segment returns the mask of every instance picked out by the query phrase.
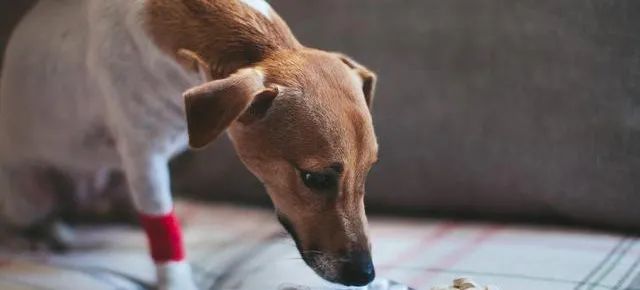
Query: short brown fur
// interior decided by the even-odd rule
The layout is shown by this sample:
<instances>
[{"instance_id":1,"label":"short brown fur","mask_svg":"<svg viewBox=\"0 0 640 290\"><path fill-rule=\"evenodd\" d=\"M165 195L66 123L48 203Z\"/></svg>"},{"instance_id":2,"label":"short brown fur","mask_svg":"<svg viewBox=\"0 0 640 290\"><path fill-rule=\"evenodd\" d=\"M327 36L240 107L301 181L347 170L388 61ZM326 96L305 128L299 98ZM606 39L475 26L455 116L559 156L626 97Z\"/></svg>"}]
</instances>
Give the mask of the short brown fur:
<instances>
[{"instance_id":1,"label":"short brown fur","mask_svg":"<svg viewBox=\"0 0 640 290\"><path fill-rule=\"evenodd\" d=\"M145 14L146 24L151 35L159 46L170 54L177 56L179 49L186 49L194 52L199 56L210 66L211 74L216 78L224 77L242 67L246 67L264 58L272 52L282 49L295 49L301 46L282 19L274 12L271 20L247 6L237 1L224 0L220 1L212 0L149 0L146 5Z\"/></svg>"}]
</instances>

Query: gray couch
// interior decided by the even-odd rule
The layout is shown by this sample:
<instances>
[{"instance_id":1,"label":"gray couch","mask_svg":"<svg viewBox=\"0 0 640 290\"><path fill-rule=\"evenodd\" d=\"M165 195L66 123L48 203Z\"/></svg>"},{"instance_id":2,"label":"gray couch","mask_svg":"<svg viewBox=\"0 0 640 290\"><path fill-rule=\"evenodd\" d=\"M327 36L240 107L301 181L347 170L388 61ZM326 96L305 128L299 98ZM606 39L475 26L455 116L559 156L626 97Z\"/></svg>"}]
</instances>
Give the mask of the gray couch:
<instances>
[{"instance_id":1,"label":"gray couch","mask_svg":"<svg viewBox=\"0 0 640 290\"><path fill-rule=\"evenodd\" d=\"M640 230L640 16L640 2L633 0L547 0L527 1L499 0L465 1L330 0L316 1L272 0L272 4L288 22L301 41L310 46L346 52L379 73L380 83L373 110L381 149L381 161L369 177L367 197L370 210L398 214L446 214L462 217L488 217L533 220L547 220ZM209 198L269 202L261 186L239 163L226 139L221 139L204 151L183 155L173 163L176 191L196 192Z\"/></svg>"}]
</instances>

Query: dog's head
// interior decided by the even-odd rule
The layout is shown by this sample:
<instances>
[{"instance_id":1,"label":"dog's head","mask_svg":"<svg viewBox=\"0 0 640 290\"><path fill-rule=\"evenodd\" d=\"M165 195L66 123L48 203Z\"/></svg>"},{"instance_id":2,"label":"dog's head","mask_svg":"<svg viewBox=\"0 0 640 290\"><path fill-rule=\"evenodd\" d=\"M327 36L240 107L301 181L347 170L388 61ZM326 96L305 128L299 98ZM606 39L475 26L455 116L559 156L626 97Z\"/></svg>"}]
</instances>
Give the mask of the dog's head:
<instances>
[{"instance_id":1,"label":"dog's head","mask_svg":"<svg viewBox=\"0 0 640 290\"><path fill-rule=\"evenodd\" d=\"M364 205L365 179L370 169L377 159L378 147L372 124L370 109L375 83L375 75L359 64L343 55L304 48L300 50L282 51L270 56L252 68L245 68L224 79L208 82L185 93L187 119L191 146L197 148L206 145L227 128L241 160L264 184L277 210L278 218L294 239L305 262L321 276L330 281L350 285L366 285L376 276L371 259Z\"/></svg>"}]
</instances>

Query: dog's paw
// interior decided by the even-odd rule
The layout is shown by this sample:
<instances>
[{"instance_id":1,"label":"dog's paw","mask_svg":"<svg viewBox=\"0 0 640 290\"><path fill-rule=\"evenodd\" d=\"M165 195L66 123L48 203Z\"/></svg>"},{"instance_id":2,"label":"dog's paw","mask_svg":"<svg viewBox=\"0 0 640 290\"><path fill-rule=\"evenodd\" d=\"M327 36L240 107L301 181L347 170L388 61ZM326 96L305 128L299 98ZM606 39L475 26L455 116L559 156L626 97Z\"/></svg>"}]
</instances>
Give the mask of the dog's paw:
<instances>
[{"instance_id":1,"label":"dog's paw","mask_svg":"<svg viewBox=\"0 0 640 290\"><path fill-rule=\"evenodd\" d=\"M180 262L170 262L159 264L157 265L158 285L158 290L197 290L197 288L192 277L190 266L185 260Z\"/></svg>"}]
</instances>

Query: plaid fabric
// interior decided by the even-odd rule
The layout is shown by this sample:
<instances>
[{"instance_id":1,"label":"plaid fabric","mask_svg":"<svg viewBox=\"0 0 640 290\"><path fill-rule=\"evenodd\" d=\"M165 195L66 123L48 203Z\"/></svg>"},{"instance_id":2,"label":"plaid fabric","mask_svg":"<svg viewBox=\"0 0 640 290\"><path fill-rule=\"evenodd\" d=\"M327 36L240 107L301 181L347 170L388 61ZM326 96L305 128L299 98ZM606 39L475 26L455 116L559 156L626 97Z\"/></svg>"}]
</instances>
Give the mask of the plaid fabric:
<instances>
[{"instance_id":1,"label":"plaid fabric","mask_svg":"<svg viewBox=\"0 0 640 290\"><path fill-rule=\"evenodd\" d=\"M505 290L601 290L605 289L640 290L640 244L637 237L562 228L534 227L501 224L465 223L443 220L427 220L384 218L374 218L370 221L378 276L401 282L418 289L429 289L435 285L450 284L455 277L467 276L482 284L496 285ZM302 262L291 240L283 234L272 213L266 210L219 205L206 205L181 201L176 207L185 229L189 257L198 283L202 289L256 290L261 289L334 289L338 287L322 281ZM64 255L55 255L44 253L11 253L6 250L0 255L0 290L27 289L151 289L154 271L145 247L146 243L141 230L119 227L99 228L79 228L77 234L76 250Z\"/></svg>"}]
</instances>

